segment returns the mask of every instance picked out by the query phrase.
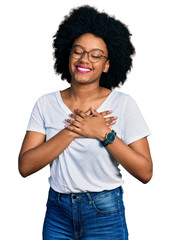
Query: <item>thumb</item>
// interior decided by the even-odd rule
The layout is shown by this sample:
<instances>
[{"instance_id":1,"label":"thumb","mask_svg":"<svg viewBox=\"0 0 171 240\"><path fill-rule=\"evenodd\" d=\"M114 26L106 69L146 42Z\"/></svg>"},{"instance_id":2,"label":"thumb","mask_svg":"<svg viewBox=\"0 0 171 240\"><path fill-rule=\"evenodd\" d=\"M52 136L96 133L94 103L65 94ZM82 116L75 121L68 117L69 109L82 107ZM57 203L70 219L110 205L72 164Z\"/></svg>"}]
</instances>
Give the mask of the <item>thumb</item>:
<instances>
[{"instance_id":1,"label":"thumb","mask_svg":"<svg viewBox=\"0 0 171 240\"><path fill-rule=\"evenodd\" d=\"M96 116L97 117L99 113L96 111L94 107L92 107L90 108L93 115L94 116Z\"/></svg>"},{"instance_id":2,"label":"thumb","mask_svg":"<svg viewBox=\"0 0 171 240\"><path fill-rule=\"evenodd\" d=\"M91 115L92 113L92 109L91 108L89 109L84 113L87 115Z\"/></svg>"}]
</instances>

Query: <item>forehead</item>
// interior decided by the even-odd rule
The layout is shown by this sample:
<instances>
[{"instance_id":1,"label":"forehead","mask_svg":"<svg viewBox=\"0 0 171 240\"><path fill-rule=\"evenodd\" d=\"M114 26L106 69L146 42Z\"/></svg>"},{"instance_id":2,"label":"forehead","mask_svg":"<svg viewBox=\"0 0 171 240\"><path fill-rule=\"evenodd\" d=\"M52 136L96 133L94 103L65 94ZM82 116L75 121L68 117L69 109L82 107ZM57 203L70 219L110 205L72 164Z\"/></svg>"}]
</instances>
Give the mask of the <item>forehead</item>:
<instances>
[{"instance_id":1,"label":"forehead","mask_svg":"<svg viewBox=\"0 0 171 240\"><path fill-rule=\"evenodd\" d=\"M104 51L104 52L107 51L107 47L106 44L103 39L94 35L90 33L85 33L87 34L84 34L79 37L74 41L73 46L75 45L79 45L84 48L84 49L88 51L94 49L100 49Z\"/></svg>"}]
</instances>

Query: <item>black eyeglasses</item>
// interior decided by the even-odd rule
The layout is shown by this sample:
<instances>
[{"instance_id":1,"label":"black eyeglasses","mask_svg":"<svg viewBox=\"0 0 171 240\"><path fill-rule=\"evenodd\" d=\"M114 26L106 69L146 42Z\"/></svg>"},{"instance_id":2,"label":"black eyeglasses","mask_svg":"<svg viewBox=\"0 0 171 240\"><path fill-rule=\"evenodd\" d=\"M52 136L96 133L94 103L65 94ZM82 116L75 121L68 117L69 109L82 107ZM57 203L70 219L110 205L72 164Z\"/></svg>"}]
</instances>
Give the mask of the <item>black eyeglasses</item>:
<instances>
[{"instance_id":1,"label":"black eyeglasses","mask_svg":"<svg viewBox=\"0 0 171 240\"><path fill-rule=\"evenodd\" d=\"M100 50L96 49L92 50L88 52L89 51L84 51L82 47L78 45L77 45L75 46L74 47L70 49L72 58L77 59L78 59L82 58L85 54L86 53L88 54L88 58L92 63L96 63L100 61L103 56L104 58L109 59L106 56L102 55Z\"/></svg>"}]
</instances>

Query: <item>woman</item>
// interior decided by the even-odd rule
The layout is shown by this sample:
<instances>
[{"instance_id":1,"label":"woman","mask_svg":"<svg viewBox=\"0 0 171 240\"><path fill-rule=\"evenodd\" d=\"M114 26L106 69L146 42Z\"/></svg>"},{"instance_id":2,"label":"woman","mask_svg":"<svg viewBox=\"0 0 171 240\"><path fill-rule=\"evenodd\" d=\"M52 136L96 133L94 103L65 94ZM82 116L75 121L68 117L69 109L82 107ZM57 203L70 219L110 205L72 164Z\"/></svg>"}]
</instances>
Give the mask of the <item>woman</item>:
<instances>
[{"instance_id":1,"label":"woman","mask_svg":"<svg viewBox=\"0 0 171 240\"><path fill-rule=\"evenodd\" d=\"M152 162L147 137L150 132L135 102L130 96L117 91L114 89L125 82L127 73L132 67L132 56L135 51L130 39L130 34L126 26L115 18L99 12L93 8L86 5L72 11L61 24L54 38L54 56L56 60L54 67L57 73L62 74L62 79L66 79L70 84L70 88L42 96L36 103L32 112L26 134L19 157L19 171L23 177L29 176L49 164L51 165L50 187L47 205L47 210L43 230L43 240L62 239L106 239L115 240L128 239L128 234L122 197L123 193L122 188L123 181L118 165L120 164L131 174L143 183L147 183L152 178Z\"/></svg>"}]
</instances>

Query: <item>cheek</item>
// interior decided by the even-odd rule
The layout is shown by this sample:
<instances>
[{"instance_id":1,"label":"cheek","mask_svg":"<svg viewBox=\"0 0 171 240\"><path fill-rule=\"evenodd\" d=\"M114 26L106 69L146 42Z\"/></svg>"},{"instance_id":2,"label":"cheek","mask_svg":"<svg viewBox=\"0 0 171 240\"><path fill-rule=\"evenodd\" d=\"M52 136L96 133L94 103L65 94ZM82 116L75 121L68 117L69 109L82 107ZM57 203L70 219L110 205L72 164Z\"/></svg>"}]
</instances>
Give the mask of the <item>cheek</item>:
<instances>
[{"instance_id":1,"label":"cheek","mask_svg":"<svg viewBox=\"0 0 171 240\"><path fill-rule=\"evenodd\" d=\"M97 65L97 68L96 68L99 74L103 74L102 73L105 69L105 64L101 63L100 62L98 67Z\"/></svg>"},{"instance_id":2,"label":"cheek","mask_svg":"<svg viewBox=\"0 0 171 240\"><path fill-rule=\"evenodd\" d=\"M75 70L73 58L69 57L69 71L71 75Z\"/></svg>"}]
</instances>

